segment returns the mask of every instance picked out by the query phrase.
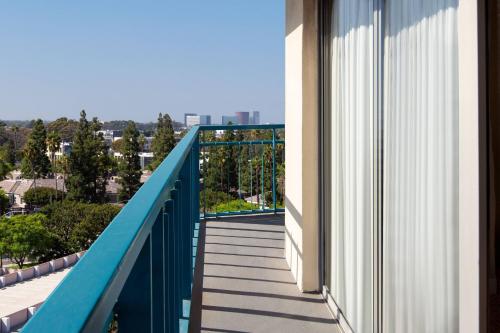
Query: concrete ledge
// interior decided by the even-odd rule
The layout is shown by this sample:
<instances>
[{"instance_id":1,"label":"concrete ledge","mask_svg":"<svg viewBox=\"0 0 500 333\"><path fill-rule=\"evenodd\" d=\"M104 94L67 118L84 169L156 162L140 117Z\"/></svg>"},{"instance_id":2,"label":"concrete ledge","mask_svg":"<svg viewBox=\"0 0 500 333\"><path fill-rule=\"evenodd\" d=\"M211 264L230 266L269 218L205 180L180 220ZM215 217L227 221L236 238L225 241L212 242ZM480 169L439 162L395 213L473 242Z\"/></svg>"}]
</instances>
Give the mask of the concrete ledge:
<instances>
[{"instance_id":1,"label":"concrete ledge","mask_svg":"<svg viewBox=\"0 0 500 333\"><path fill-rule=\"evenodd\" d=\"M34 266L35 273L35 277L38 277L49 273L50 271L50 266L49 262L45 262L47 263L43 263L36 266Z\"/></svg>"},{"instance_id":2,"label":"concrete ledge","mask_svg":"<svg viewBox=\"0 0 500 333\"><path fill-rule=\"evenodd\" d=\"M16 283L18 279L17 274L15 271L14 273L12 273L6 274L0 277L0 283L1 287L5 287L12 284Z\"/></svg>"},{"instance_id":3,"label":"concrete ledge","mask_svg":"<svg viewBox=\"0 0 500 333\"><path fill-rule=\"evenodd\" d=\"M21 270L15 270L3 268L1 269L3 273L0 277L0 287L4 287L20 282L28 280L33 278L38 277L57 271L61 269L73 266L83 255L86 252L84 251L77 253L73 254L47 262L28 268Z\"/></svg>"},{"instance_id":4,"label":"concrete ledge","mask_svg":"<svg viewBox=\"0 0 500 333\"><path fill-rule=\"evenodd\" d=\"M4 317L0 319L0 333L11 333L13 329L18 329L23 325L33 316L36 311L41 305L43 303L39 303L35 305L27 308L26 308Z\"/></svg>"},{"instance_id":5,"label":"concrete ledge","mask_svg":"<svg viewBox=\"0 0 500 333\"><path fill-rule=\"evenodd\" d=\"M63 263L65 268L70 266L74 264L78 259L77 255L76 254L72 254L62 258L63 259Z\"/></svg>"},{"instance_id":6,"label":"concrete ledge","mask_svg":"<svg viewBox=\"0 0 500 333\"><path fill-rule=\"evenodd\" d=\"M24 280L33 278L35 275L35 269L32 267L17 271L17 282L19 282L24 281Z\"/></svg>"},{"instance_id":7,"label":"concrete ledge","mask_svg":"<svg viewBox=\"0 0 500 333\"><path fill-rule=\"evenodd\" d=\"M10 333L11 331L11 322L10 317L3 317L5 318L0 318L0 333Z\"/></svg>"},{"instance_id":8,"label":"concrete ledge","mask_svg":"<svg viewBox=\"0 0 500 333\"><path fill-rule=\"evenodd\" d=\"M64 257L62 258L60 258L52 260L49 263L50 267L50 271L53 272L65 267L64 264Z\"/></svg>"}]
</instances>

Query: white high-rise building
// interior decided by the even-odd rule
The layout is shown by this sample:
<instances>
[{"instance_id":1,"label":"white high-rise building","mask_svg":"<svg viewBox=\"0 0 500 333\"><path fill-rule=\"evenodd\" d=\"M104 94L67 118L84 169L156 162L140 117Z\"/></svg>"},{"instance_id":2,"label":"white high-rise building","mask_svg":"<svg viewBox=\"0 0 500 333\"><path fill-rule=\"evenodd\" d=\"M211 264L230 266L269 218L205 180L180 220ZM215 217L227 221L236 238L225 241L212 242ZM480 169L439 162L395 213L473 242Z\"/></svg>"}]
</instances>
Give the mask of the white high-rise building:
<instances>
[{"instance_id":1,"label":"white high-rise building","mask_svg":"<svg viewBox=\"0 0 500 333\"><path fill-rule=\"evenodd\" d=\"M199 125L200 123L200 116L196 115L187 115L186 118L186 127L190 128L191 127L195 125Z\"/></svg>"}]
</instances>

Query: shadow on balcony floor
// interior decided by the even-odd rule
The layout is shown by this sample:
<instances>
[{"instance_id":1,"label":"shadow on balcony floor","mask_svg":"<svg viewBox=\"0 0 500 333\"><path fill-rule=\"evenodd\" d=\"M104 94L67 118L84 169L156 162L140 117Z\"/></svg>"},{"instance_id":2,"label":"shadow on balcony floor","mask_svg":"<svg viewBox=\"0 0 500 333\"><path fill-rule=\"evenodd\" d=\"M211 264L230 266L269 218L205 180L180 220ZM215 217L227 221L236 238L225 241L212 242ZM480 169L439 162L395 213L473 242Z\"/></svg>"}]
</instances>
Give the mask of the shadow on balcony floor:
<instances>
[{"instance_id":1,"label":"shadow on balcony floor","mask_svg":"<svg viewBox=\"0 0 500 333\"><path fill-rule=\"evenodd\" d=\"M284 258L284 215L267 215L263 216L235 217L209 221L200 225L200 239L205 241L200 246L193 295L190 332L224 332L229 333L252 332L338 332L337 327L320 295L300 293Z\"/></svg>"}]
</instances>

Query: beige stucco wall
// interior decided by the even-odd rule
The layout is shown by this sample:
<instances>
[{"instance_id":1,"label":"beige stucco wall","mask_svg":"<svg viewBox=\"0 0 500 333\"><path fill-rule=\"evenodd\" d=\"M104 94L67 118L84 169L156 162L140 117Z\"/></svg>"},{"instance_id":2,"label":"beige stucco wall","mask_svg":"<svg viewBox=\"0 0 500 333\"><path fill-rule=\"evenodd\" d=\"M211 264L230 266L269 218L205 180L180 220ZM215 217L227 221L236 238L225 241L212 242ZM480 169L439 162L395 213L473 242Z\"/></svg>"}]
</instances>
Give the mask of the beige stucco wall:
<instances>
[{"instance_id":1,"label":"beige stucco wall","mask_svg":"<svg viewBox=\"0 0 500 333\"><path fill-rule=\"evenodd\" d=\"M319 290L319 268L318 223L319 219L318 204L318 83L317 28L317 1L311 0L286 0L285 78L285 98L286 150L287 167L286 174L285 252L287 261L300 289L304 291Z\"/></svg>"},{"instance_id":2,"label":"beige stucco wall","mask_svg":"<svg viewBox=\"0 0 500 333\"><path fill-rule=\"evenodd\" d=\"M460 0L458 10L459 75L459 231L459 294L460 302L459 306L460 332L486 332L486 269L486 220L483 214L486 212L485 183L487 171L485 160L486 136L481 133L486 133L485 103L486 99L484 50L485 36L484 17L484 2L477 0Z\"/></svg>"}]
</instances>

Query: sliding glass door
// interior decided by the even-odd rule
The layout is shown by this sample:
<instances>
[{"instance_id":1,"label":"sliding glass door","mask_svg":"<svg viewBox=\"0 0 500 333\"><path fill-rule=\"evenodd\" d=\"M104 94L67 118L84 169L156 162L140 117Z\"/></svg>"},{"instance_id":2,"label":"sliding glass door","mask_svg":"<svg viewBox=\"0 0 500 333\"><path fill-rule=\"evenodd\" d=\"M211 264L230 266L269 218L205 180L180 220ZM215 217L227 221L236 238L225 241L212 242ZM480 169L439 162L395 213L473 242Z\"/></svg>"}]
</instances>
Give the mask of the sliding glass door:
<instances>
[{"instance_id":1,"label":"sliding glass door","mask_svg":"<svg viewBox=\"0 0 500 333\"><path fill-rule=\"evenodd\" d=\"M329 213L326 217L327 273L326 288L345 324L354 332L416 332L458 332L458 65L457 0L334 0L331 15L329 74L331 89L328 106L330 125L328 131L330 155L329 166Z\"/></svg>"},{"instance_id":2,"label":"sliding glass door","mask_svg":"<svg viewBox=\"0 0 500 333\"><path fill-rule=\"evenodd\" d=\"M373 317L372 282L373 263L372 244L373 207L372 202L373 182L372 178L373 96L373 60L371 56L373 52L373 2L368 0L337 0L333 6L331 58L332 77L331 88L331 192L330 263L330 272L329 291L345 319L355 332L372 332Z\"/></svg>"},{"instance_id":3,"label":"sliding glass door","mask_svg":"<svg viewBox=\"0 0 500 333\"><path fill-rule=\"evenodd\" d=\"M456 0L386 0L386 9L384 66L385 70L384 81L384 144L383 273L383 332L458 332L458 62Z\"/></svg>"}]
</instances>

